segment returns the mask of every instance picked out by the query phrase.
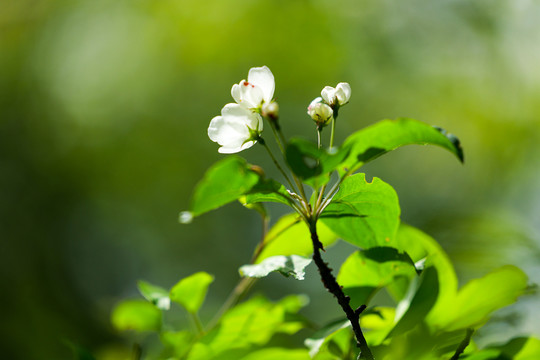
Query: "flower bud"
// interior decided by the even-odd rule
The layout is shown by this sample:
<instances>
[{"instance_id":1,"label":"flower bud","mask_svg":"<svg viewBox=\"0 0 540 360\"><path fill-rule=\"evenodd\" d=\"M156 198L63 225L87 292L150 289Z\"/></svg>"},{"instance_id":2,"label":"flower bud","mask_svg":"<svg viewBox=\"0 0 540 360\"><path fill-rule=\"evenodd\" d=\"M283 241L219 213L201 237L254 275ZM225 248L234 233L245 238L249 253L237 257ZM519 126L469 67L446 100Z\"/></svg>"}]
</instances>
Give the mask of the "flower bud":
<instances>
[{"instance_id":1,"label":"flower bud","mask_svg":"<svg viewBox=\"0 0 540 360\"><path fill-rule=\"evenodd\" d=\"M308 107L307 113L317 124L317 125L322 127L327 125L331 120L333 115L333 111L331 107L326 104L322 102L322 98L318 97L312 101Z\"/></svg>"},{"instance_id":2,"label":"flower bud","mask_svg":"<svg viewBox=\"0 0 540 360\"><path fill-rule=\"evenodd\" d=\"M262 115L271 119L275 120L278 118L279 114L279 106L277 102L273 101L269 103L263 103L262 110Z\"/></svg>"},{"instance_id":3,"label":"flower bud","mask_svg":"<svg viewBox=\"0 0 540 360\"><path fill-rule=\"evenodd\" d=\"M343 82L338 84L335 88L327 86L322 90L321 95L324 100L329 106L333 107L336 105L342 106L348 103L350 99L351 93L351 89L349 84Z\"/></svg>"}]
</instances>

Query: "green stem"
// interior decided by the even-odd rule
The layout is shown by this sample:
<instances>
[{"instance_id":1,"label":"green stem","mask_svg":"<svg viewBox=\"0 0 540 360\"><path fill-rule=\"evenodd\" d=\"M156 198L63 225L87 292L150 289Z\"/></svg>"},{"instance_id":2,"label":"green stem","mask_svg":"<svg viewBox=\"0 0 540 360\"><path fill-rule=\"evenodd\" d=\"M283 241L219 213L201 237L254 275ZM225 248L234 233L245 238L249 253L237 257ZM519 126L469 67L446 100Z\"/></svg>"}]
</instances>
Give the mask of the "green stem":
<instances>
[{"instance_id":1,"label":"green stem","mask_svg":"<svg viewBox=\"0 0 540 360\"><path fill-rule=\"evenodd\" d=\"M325 201L317 208L316 213L316 219L321 214L324 209L330 202L337 191L338 191L339 187L346 178L351 175L354 170L353 169L349 169L334 185L329 191Z\"/></svg>"},{"instance_id":2,"label":"green stem","mask_svg":"<svg viewBox=\"0 0 540 360\"><path fill-rule=\"evenodd\" d=\"M191 313L190 311L190 316L194 323L197 329L198 335L200 336L204 335L205 332L202 324L197 312Z\"/></svg>"},{"instance_id":3,"label":"green stem","mask_svg":"<svg viewBox=\"0 0 540 360\"><path fill-rule=\"evenodd\" d=\"M332 148L334 143L334 139L335 127L336 119L335 116L332 120L331 128L331 132L330 141L329 147Z\"/></svg>"},{"instance_id":4,"label":"green stem","mask_svg":"<svg viewBox=\"0 0 540 360\"><path fill-rule=\"evenodd\" d=\"M280 126L273 121L272 120L268 120L269 124L270 123L274 136L282 154L286 153L285 152L284 145L285 142L284 139L280 138L281 131L278 131L279 127Z\"/></svg>"},{"instance_id":5,"label":"green stem","mask_svg":"<svg viewBox=\"0 0 540 360\"><path fill-rule=\"evenodd\" d=\"M275 165L282 174L293 191L295 188L291 181L281 166L264 140L262 138L260 139L259 140L259 144L260 143L264 146Z\"/></svg>"}]
</instances>

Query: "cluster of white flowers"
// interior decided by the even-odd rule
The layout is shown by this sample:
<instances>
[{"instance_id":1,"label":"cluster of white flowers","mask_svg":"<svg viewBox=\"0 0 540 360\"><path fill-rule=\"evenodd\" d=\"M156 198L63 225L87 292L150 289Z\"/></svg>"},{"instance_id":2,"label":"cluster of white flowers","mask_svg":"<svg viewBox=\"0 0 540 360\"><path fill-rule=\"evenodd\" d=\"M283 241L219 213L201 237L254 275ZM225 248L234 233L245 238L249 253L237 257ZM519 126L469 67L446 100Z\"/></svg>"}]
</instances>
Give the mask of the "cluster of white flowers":
<instances>
[{"instance_id":1,"label":"cluster of white flowers","mask_svg":"<svg viewBox=\"0 0 540 360\"><path fill-rule=\"evenodd\" d=\"M271 116L276 116L278 108L276 103L272 101L275 88L274 76L267 66L250 68L248 75L248 80L243 80L238 84L234 84L231 91L231 94L236 103L230 103L225 105L221 111L221 115L213 118L210 123L208 130L208 135L211 140L218 143L221 147L217 150L221 153L237 153L254 145L258 140L263 129L263 121L260 114Z\"/></svg>"},{"instance_id":2,"label":"cluster of white flowers","mask_svg":"<svg viewBox=\"0 0 540 360\"><path fill-rule=\"evenodd\" d=\"M211 120L208 130L209 138L220 145L219 152L228 154L236 153L251 147L260 139L260 135L263 130L263 121L262 116L276 120L279 108L273 98L275 87L274 76L267 66L250 68L248 75L248 80L243 80L232 86L231 94L236 103L226 104L221 111L221 115L215 117ZM334 116L339 107L348 103L351 95L351 89L348 83L339 83L335 88L327 86L321 91L321 96L314 99L308 107L308 113L318 126L326 126Z\"/></svg>"},{"instance_id":3,"label":"cluster of white flowers","mask_svg":"<svg viewBox=\"0 0 540 360\"><path fill-rule=\"evenodd\" d=\"M310 104L307 111L308 115L316 122L318 126L326 126L330 121L334 115L334 110L348 103L351 95L351 89L349 84L343 82L338 84L335 88L328 86L324 87L321 92L321 96L314 99Z\"/></svg>"}]
</instances>

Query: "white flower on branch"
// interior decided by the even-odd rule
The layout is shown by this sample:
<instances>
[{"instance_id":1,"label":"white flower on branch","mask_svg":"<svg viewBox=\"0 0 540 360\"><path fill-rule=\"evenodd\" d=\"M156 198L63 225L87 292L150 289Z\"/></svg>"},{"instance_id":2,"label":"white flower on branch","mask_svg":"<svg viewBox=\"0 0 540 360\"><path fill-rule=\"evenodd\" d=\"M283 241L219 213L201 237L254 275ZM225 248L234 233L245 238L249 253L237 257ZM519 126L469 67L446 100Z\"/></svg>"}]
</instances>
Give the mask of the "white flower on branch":
<instances>
[{"instance_id":1,"label":"white flower on branch","mask_svg":"<svg viewBox=\"0 0 540 360\"><path fill-rule=\"evenodd\" d=\"M238 84L234 84L231 90L231 95L236 102L246 108L251 109L261 109L264 104L270 104L274 95L275 85L273 74L267 66L260 67L255 67L250 69L248 75L248 80L243 80Z\"/></svg>"},{"instance_id":2,"label":"white flower on branch","mask_svg":"<svg viewBox=\"0 0 540 360\"><path fill-rule=\"evenodd\" d=\"M333 108L337 103L340 106L347 104L349 102L351 95L351 89L349 84L343 82L338 84L335 88L327 86L322 90L321 95L325 102Z\"/></svg>"},{"instance_id":3,"label":"white flower on branch","mask_svg":"<svg viewBox=\"0 0 540 360\"><path fill-rule=\"evenodd\" d=\"M224 154L236 153L251 147L257 142L263 129L263 122L260 115L238 104L231 103L224 106L220 116L216 116L211 121L208 130L208 135L211 140L222 146L217 150Z\"/></svg>"},{"instance_id":4,"label":"white flower on branch","mask_svg":"<svg viewBox=\"0 0 540 360\"><path fill-rule=\"evenodd\" d=\"M329 123L333 116L333 112L332 108L328 105L324 103L322 98L318 97L312 101L308 107L307 112L310 117L321 127L325 126Z\"/></svg>"}]
</instances>

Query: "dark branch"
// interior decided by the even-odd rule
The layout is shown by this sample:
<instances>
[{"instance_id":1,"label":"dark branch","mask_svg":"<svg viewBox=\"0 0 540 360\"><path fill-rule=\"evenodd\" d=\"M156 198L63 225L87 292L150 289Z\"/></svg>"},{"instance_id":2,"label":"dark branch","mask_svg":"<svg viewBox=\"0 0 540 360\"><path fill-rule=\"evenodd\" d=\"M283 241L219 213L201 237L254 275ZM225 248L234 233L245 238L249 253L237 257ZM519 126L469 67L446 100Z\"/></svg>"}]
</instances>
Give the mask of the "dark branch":
<instances>
[{"instance_id":1,"label":"dark branch","mask_svg":"<svg viewBox=\"0 0 540 360\"><path fill-rule=\"evenodd\" d=\"M357 309L355 311L350 304L350 297L346 296L343 291L341 286L337 282L331 271L333 270L327 266L329 265L324 262L319 251L324 249L318 237L315 221L310 226L311 238L314 250L313 259L317 267L324 285L327 290L332 293L345 313L352 326L360 352L358 359L375 360L368 346L359 324L359 316L366 307L364 304Z\"/></svg>"},{"instance_id":2,"label":"dark branch","mask_svg":"<svg viewBox=\"0 0 540 360\"><path fill-rule=\"evenodd\" d=\"M460 356L464 351L469 344L472 336L474 332L474 329L467 329L466 335L465 337L459 345L454 354L450 359L451 360L458 360Z\"/></svg>"}]
</instances>

